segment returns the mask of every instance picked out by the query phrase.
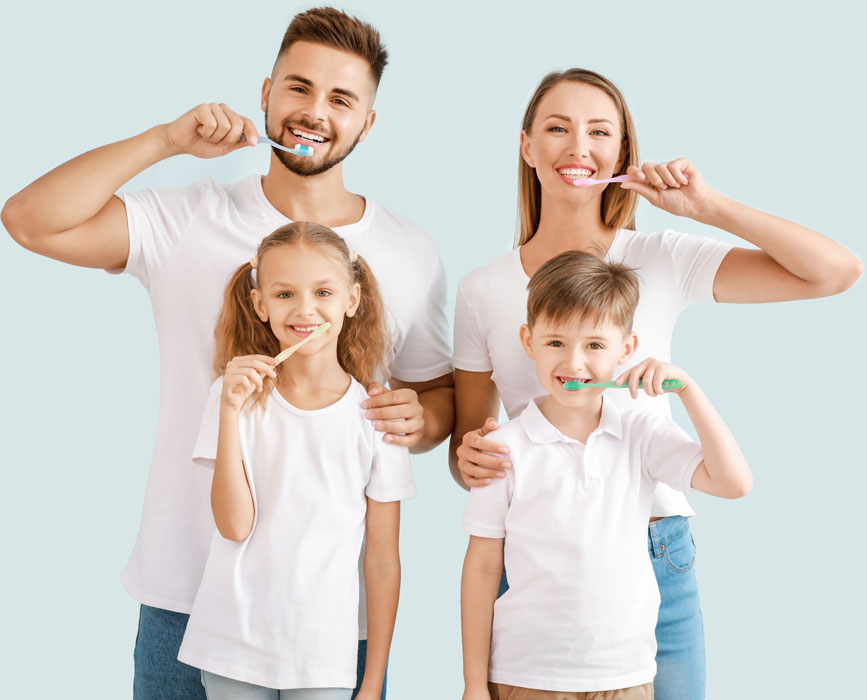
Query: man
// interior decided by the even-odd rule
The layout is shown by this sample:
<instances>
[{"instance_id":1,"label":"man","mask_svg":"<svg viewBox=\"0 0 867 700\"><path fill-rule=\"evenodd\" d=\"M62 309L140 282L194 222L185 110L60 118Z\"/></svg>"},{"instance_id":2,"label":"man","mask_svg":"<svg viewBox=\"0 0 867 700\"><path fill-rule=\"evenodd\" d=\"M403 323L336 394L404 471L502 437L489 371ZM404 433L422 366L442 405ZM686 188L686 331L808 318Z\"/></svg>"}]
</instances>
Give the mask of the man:
<instances>
[{"instance_id":1,"label":"man","mask_svg":"<svg viewBox=\"0 0 867 700\"><path fill-rule=\"evenodd\" d=\"M188 188L113 194L131 178L160 160L183 153L211 159L259 143L255 125L223 104L200 104L169 124L158 125L137 136L90 151L56 168L11 198L2 211L3 223L14 239L29 250L71 264L130 273L142 282L151 296L160 344L160 420L137 543L122 577L126 588L142 605L135 655L135 698L204 698L198 671L175 660L202 571L213 526L209 503L210 473L191 464L193 444L212 373L213 331L228 273L253 254L262 237L289 221L313 221L332 227L369 261L383 291L395 339L389 390L380 384L369 386L368 415L387 440L420 452L431 449L452 431L453 395L443 267L433 243L423 232L373 202L345 190L341 162L369 132L375 121L373 102L388 57L373 27L332 8L319 8L297 15L288 27L270 78L264 79L261 104L269 137L287 147L302 143L315 149L312 158L272 149L269 171L226 187L207 181ZM359 683L363 670L366 646L359 644Z\"/></svg>"}]
</instances>

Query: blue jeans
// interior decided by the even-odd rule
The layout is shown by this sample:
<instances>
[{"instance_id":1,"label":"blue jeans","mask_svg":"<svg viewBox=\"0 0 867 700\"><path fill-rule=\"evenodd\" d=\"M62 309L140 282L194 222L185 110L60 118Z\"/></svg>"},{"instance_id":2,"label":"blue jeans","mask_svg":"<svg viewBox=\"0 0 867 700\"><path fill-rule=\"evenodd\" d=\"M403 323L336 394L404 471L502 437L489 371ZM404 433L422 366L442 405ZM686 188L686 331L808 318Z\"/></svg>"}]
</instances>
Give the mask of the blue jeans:
<instances>
[{"instance_id":1,"label":"blue jeans","mask_svg":"<svg viewBox=\"0 0 867 700\"><path fill-rule=\"evenodd\" d=\"M703 700L705 696L706 667L703 623L694 568L695 546L690 532L688 519L682 516L672 516L648 524L648 548L660 592L661 601L656 629L657 651L657 674L654 680L654 700ZM498 598L509 589L505 570L500 583Z\"/></svg>"},{"instance_id":2,"label":"blue jeans","mask_svg":"<svg viewBox=\"0 0 867 700\"><path fill-rule=\"evenodd\" d=\"M199 670L176 660L189 616L185 614L142 605L134 654L135 670L133 696L134 700L207 700ZM366 658L366 640L359 641L357 668L357 687L353 693L354 698L363 677ZM384 679L381 700L386 699L386 688Z\"/></svg>"}]
</instances>

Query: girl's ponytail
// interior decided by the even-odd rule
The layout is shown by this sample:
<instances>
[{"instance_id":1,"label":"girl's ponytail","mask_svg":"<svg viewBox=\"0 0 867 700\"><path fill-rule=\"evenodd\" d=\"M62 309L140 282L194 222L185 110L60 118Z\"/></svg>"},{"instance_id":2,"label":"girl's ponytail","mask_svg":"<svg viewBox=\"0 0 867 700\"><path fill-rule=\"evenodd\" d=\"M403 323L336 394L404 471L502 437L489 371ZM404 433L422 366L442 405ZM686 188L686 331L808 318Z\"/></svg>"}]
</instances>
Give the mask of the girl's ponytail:
<instances>
[{"instance_id":1,"label":"girl's ponytail","mask_svg":"<svg viewBox=\"0 0 867 700\"><path fill-rule=\"evenodd\" d=\"M385 309L377 282L368 264L362 257L347 250L347 260L349 267L351 281L360 285L360 302L354 316L345 318L338 341L337 352L338 360L345 371L354 377L365 387L374 380L378 372L383 366L386 354L390 347L390 336L387 324Z\"/></svg>"}]
</instances>

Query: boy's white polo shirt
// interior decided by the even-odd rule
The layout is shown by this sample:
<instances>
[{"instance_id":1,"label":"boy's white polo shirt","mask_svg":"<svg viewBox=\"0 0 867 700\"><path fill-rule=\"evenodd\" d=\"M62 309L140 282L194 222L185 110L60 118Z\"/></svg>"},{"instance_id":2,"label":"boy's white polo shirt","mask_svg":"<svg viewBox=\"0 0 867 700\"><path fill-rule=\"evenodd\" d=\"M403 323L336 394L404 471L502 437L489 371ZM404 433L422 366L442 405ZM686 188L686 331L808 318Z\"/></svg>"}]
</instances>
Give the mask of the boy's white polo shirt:
<instances>
[{"instance_id":1,"label":"boy's white polo shirt","mask_svg":"<svg viewBox=\"0 0 867 700\"><path fill-rule=\"evenodd\" d=\"M637 411L621 412L605 394L600 423L585 445L564 435L545 418L538 406L543 399L532 400L521 414L488 437L509 446L514 467L488 487L472 489L462 526L469 535L505 539L504 556L510 589L495 603L489 675L492 682L543 690L583 692L624 688L652 681L656 673L654 632L659 604L658 587L646 549L647 524L655 485L659 480L682 492L690 491L692 475L702 459L702 448L669 418Z\"/></svg>"}]
</instances>

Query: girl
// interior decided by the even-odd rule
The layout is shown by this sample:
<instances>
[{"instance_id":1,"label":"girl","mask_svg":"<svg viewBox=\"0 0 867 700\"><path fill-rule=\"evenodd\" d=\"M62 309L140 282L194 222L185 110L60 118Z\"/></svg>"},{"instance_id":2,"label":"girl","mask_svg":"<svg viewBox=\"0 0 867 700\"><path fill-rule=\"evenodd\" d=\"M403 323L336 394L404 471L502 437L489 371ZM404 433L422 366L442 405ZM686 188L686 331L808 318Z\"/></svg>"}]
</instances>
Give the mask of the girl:
<instances>
[{"instance_id":1,"label":"girl","mask_svg":"<svg viewBox=\"0 0 867 700\"><path fill-rule=\"evenodd\" d=\"M518 415L531 398L544 393L517 337L525 314L528 280L545 261L567 250L585 250L638 270L641 293L633 327L641 341L633 360L638 364L652 356L669 362L671 334L678 314L689 302L714 299L719 302L769 302L826 296L844 291L861 275L860 262L848 250L814 231L727 199L706 184L697 168L684 157L663 164L640 163L633 121L621 93L609 80L591 71L574 69L546 76L536 90L525 112L520 140L519 181L519 234L515 250L468 275L459 285L455 323L456 419L449 460L454 478L468 487L484 486L503 476L510 465L506 449L483 436L498 426L493 418L501 398L510 419ZM654 683L657 700L704 698L705 670L703 627L693 566L694 549L687 518L694 514L684 497L661 484L656 490L649 529L649 547L662 598L656 631L658 672ZM634 217L638 195L667 212L721 228L756 246L758 250L734 248L720 242L670 232L645 234L635 232ZM653 400L633 387L630 391L608 391L620 407L670 414L667 398ZM602 179L625 173L638 179L629 183L576 187L571 182L580 177Z\"/></svg>"},{"instance_id":2,"label":"girl","mask_svg":"<svg viewBox=\"0 0 867 700\"><path fill-rule=\"evenodd\" d=\"M398 550L399 500L415 495L407 449L381 440L360 406L367 396L363 386L380 372L388 341L383 304L370 268L332 230L317 224L297 222L282 227L263 240L254 259L238 268L228 284L216 332L216 370L223 376L214 383L195 449L194 460L214 468L211 503L217 528L178 659L200 669L208 698L290 698L294 700L348 700L355 685L358 638L359 558L366 532L364 575L367 585L367 665L357 698L379 699L398 602L400 571ZM279 366L273 356L312 335L309 340ZM331 323L326 333L315 332L323 323Z\"/></svg>"}]
</instances>

